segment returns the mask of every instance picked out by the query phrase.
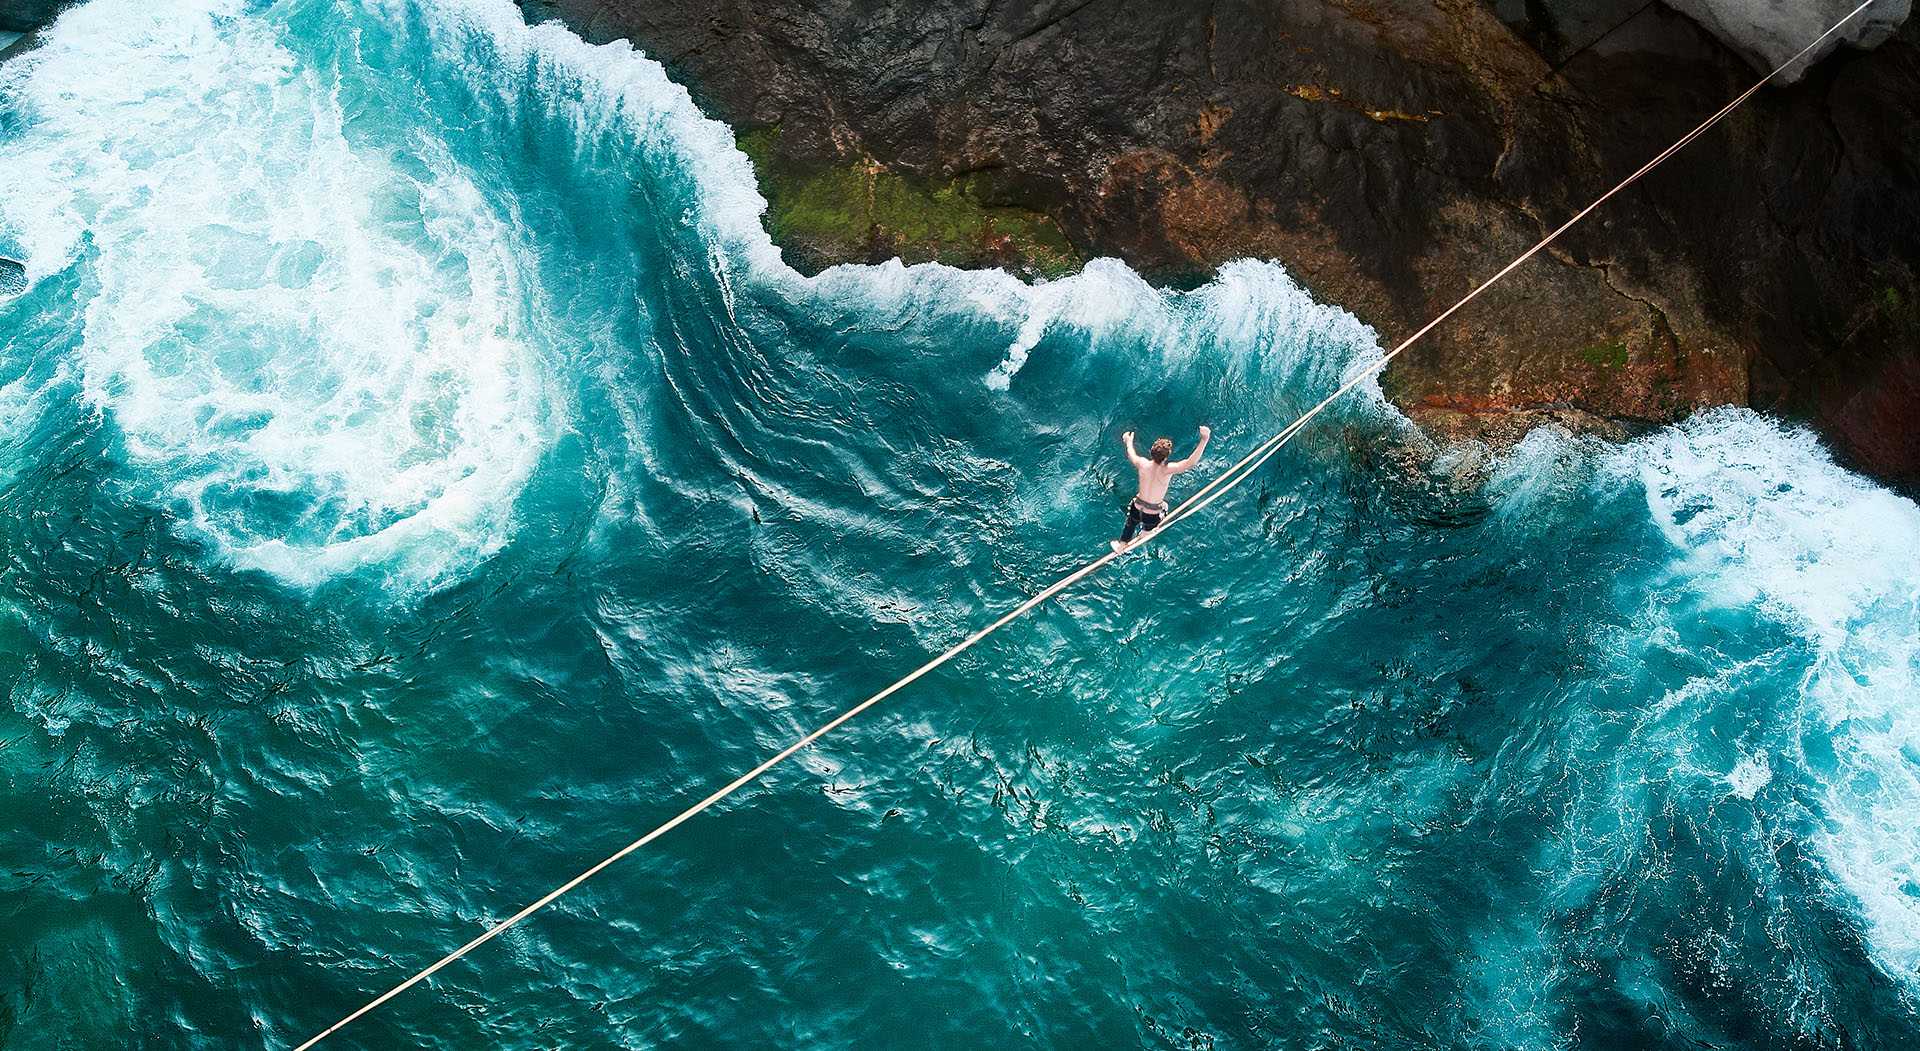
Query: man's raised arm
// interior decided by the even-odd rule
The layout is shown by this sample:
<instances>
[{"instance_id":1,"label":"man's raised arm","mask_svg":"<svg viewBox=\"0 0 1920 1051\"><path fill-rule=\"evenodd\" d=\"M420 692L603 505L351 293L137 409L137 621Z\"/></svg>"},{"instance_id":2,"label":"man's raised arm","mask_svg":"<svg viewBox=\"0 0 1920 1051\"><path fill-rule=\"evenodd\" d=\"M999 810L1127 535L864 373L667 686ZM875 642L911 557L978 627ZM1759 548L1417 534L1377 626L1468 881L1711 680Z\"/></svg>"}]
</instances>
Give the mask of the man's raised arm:
<instances>
[{"instance_id":1,"label":"man's raised arm","mask_svg":"<svg viewBox=\"0 0 1920 1051\"><path fill-rule=\"evenodd\" d=\"M1134 445L1134 432L1130 430L1123 433L1122 438L1126 454L1130 462L1136 466L1143 464L1143 459L1137 452Z\"/></svg>"},{"instance_id":2,"label":"man's raised arm","mask_svg":"<svg viewBox=\"0 0 1920 1051\"><path fill-rule=\"evenodd\" d=\"M1199 440L1193 452L1186 458L1172 465L1172 473L1181 473L1189 470L1198 465L1210 440L1211 434L1210 427L1203 425L1199 427Z\"/></svg>"}]
</instances>

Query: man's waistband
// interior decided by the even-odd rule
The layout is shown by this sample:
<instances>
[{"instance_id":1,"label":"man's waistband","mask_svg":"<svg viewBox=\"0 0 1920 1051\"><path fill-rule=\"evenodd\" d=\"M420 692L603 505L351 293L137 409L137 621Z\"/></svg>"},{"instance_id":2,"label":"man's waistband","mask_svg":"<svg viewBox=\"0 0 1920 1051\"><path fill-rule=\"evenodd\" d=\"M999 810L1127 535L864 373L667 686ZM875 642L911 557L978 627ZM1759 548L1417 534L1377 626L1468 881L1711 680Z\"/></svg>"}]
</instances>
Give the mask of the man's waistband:
<instances>
[{"instance_id":1,"label":"man's waistband","mask_svg":"<svg viewBox=\"0 0 1920 1051\"><path fill-rule=\"evenodd\" d=\"M1148 502L1137 496L1132 501L1132 506L1144 514L1163 515L1167 512L1168 506L1165 500L1157 502Z\"/></svg>"}]
</instances>

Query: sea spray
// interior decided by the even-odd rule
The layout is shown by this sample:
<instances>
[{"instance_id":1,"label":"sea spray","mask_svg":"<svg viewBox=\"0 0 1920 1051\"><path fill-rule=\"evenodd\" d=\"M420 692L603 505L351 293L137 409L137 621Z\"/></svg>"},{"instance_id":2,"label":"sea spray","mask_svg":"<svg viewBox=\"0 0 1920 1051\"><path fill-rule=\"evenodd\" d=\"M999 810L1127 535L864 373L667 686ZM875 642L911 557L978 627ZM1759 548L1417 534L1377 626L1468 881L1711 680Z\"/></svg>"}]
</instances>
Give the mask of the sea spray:
<instances>
[{"instance_id":1,"label":"sea spray","mask_svg":"<svg viewBox=\"0 0 1920 1051\"><path fill-rule=\"evenodd\" d=\"M1868 948L1889 974L1920 994L1920 747L1920 508L1835 466L1812 437L1739 410L1708 413L1645 440L1633 450L1654 520L1674 544L1678 573L1717 606L1755 606L1793 633L1805 650L1797 677L1779 683L1796 732L1779 743L1795 761L1816 809L1809 830L1842 909L1858 912ZM1775 777L1767 760L1749 756L1730 775L1737 793L1751 799Z\"/></svg>"},{"instance_id":2,"label":"sea spray","mask_svg":"<svg viewBox=\"0 0 1920 1051\"><path fill-rule=\"evenodd\" d=\"M439 579L503 543L514 497L556 428L543 374L526 337L527 296L514 232L431 139L347 134L336 87L298 60L239 5L104 2L70 11L6 81L27 125L0 149L16 190L0 201L0 221L26 249L33 281L79 266L95 288L69 330L87 399L108 415L146 492L228 562L308 586L357 568L386 565L414 579Z\"/></svg>"}]
</instances>

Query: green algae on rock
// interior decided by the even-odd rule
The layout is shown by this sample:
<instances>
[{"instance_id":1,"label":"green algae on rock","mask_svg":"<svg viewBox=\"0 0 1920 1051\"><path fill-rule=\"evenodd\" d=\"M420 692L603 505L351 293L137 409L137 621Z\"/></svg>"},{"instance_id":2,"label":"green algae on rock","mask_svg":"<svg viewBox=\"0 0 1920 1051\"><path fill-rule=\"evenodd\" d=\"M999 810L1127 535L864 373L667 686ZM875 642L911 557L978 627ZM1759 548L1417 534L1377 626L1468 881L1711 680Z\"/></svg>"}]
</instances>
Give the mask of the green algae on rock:
<instances>
[{"instance_id":1,"label":"green algae on rock","mask_svg":"<svg viewBox=\"0 0 1920 1051\"><path fill-rule=\"evenodd\" d=\"M1051 218L1031 209L998 203L993 172L972 172L941 181L901 175L869 157L857 161L810 168L782 161L775 150L779 128L762 128L739 135L737 144L750 158L769 206L768 231L803 270L816 270L839 260L900 258L906 262L936 261L960 267L999 266L1036 276L1058 276L1078 268L1085 260Z\"/></svg>"}]
</instances>

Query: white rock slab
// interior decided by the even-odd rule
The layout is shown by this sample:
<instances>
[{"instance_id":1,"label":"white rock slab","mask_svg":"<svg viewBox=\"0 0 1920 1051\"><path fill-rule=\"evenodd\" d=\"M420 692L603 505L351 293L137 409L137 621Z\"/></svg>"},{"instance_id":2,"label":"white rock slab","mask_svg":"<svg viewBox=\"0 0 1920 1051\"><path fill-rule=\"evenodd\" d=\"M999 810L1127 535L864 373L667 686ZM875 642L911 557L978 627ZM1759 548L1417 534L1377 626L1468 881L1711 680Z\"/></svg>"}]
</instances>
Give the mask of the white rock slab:
<instances>
[{"instance_id":1,"label":"white rock slab","mask_svg":"<svg viewBox=\"0 0 1920 1051\"><path fill-rule=\"evenodd\" d=\"M1765 71L1775 69L1855 8L1862 0L1666 0L1669 6L1689 16ZM1782 82L1796 81L1815 63L1844 44L1869 49L1887 40L1909 16L1913 0L1878 0L1821 46L1782 74Z\"/></svg>"}]
</instances>

